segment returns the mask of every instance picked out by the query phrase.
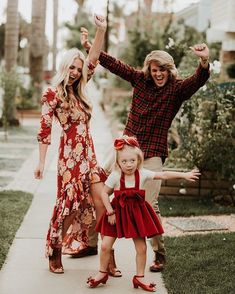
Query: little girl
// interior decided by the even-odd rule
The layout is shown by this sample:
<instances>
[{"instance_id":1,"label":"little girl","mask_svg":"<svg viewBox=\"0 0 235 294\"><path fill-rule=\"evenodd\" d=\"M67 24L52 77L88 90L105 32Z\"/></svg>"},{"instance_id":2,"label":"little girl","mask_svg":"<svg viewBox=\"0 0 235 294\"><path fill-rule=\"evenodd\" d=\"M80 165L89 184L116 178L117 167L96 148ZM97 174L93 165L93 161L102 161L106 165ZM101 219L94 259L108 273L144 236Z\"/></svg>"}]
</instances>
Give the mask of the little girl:
<instances>
[{"instance_id":1,"label":"little girl","mask_svg":"<svg viewBox=\"0 0 235 294\"><path fill-rule=\"evenodd\" d=\"M114 147L116 150L116 165L118 169L111 173L105 183L102 193L102 199L106 208L106 212L97 225L96 230L103 235L100 256L100 271L93 277L89 277L87 283L91 288L95 288L101 283L105 285L108 279L108 274L107 270L110 257L111 250L116 238L132 238L134 242L136 251L136 274L133 278L133 285L135 289L139 287L144 290L153 292L156 291L156 284L152 283L147 283L143 280L144 276L146 261L146 252L147 248L146 241L146 237L150 237L163 233L163 229L157 216L150 204L145 201L145 193L143 187L146 180L155 179L171 179L182 178L191 181L197 180L200 173L195 170L188 172L173 172L167 171L159 172L155 172L141 168L143 161L143 154L139 147L137 140L133 137L124 136L114 141ZM109 197L114 191L114 198L110 204Z\"/></svg>"}]
</instances>

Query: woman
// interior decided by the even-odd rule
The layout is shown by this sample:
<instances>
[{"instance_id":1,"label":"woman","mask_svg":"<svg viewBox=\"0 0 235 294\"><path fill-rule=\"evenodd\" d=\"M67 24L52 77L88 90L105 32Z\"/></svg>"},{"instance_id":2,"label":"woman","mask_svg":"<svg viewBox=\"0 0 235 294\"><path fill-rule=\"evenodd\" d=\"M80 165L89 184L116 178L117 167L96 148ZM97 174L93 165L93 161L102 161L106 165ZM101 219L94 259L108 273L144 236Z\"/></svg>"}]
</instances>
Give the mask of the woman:
<instances>
[{"instance_id":1,"label":"woman","mask_svg":"<svg viewBox=\"0 0 235 294\"><path fill-rule=\"evenodd\" d=\"M92 208L94 203L96 214L97 221L104 211L104 207L100 198L100 193L103 186L103 176L101 168L97 164L94 148L89 128L92 107L86 96L85 88L89 71L93 70L99 56L107 26L106 21L102 16L95 16L95 23L97 27L95 39L89 55L87 61L81 51L75 48L68 50L64 57L54 78L54 88L48 88L42 99L42 106L41 127L38 134L39 148L39 162L34 173L36 179L42 179L47 148L50 143L51 128L54 115L62 128L59 150L57 189L57 197L47 236L46 255L49 259L49 270L54 273L60 274L64 272L61 259L61 255L62 241L69 227L75 219L80 232L78 238L86 244L87 240L88 229L91 224L93 216L93 212Z\"/></svg>"}]
</instances>

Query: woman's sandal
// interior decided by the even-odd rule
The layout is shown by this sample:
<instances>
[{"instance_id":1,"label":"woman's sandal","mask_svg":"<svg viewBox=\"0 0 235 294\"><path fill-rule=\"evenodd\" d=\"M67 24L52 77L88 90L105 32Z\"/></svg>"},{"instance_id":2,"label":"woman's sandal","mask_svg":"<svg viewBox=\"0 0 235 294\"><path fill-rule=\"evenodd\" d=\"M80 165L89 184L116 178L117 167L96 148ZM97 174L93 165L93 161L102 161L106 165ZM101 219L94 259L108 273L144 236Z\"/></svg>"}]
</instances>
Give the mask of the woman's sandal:
<instances>
[{"instance_id":1,"label":"woman's sandal","mask_svg":"<svg viewBox=\"0 0 235 294\"><path fill-rule=\"evenodd\" d=\"M113 277L122 277L122 274L120 270L118 268L117 270L114 254L114 249L111 250L110 261L108 267L108 274Z\"/></svg>"},{"instance_id":2,"label":"woman's sandal","mask_svg":"<svg viewBox=\"0 0 235 294\"><path fill-rule=\"evenodd\" d=\"M55 267L51 264L49 262L49 268L50 272L57 274L63 274L64 272L63 266L59 267Z\"/></svg>"},{"instance_id":3,"label":"woman's sandal","mask_svg":"<svg viewBox=\"0 0 235 294\"><path fill-rule=\"evenodd\" d=\"M102 284L106 284L106 283L108 279L108 273L107 271L103 271L99 270L99 272L105 274L105 276L99 280L95 280L93 277L89 277L87 281L87 285L88 284L90 288L94 288L98 286L98 285L102 283Z\"/></svg>"},{"instance_id":4,"label":"woman's sandal","mask_svg":"<svg viewBox=\"0 0 235 294\"><path fill-rule=\"evenodd\" d=\"M49 268L50 272L57 274L61 274L65 272L64 271L61 260L61 248L55 248L54 247L52 256L49 256Z\"/></svg>"}]
</instances>

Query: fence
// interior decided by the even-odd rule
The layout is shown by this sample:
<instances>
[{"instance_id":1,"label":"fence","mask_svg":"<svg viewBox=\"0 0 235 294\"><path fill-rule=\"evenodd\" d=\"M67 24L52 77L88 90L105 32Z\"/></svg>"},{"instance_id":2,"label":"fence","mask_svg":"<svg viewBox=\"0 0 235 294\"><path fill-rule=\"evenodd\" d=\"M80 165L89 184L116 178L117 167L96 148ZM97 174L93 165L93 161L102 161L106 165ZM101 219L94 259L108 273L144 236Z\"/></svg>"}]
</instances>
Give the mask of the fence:
<instances>
[{"instance_id":1,"label":"fence","mask_svg":"<svg viewBox=\"0 0 235 294\"><path fill-rule=\"evenodd\" d=\"M195 182L189 182L185 180L180 179L170 180L163 180L161 185L160 196L171 197L183 197L181 196L188 197L207 197L219 195L225 195L230 193L233 187L234 183L230 181L222 180L215 179L214 175L208 172L202 174L199 181Z\"/></svg>"}]
</instances>

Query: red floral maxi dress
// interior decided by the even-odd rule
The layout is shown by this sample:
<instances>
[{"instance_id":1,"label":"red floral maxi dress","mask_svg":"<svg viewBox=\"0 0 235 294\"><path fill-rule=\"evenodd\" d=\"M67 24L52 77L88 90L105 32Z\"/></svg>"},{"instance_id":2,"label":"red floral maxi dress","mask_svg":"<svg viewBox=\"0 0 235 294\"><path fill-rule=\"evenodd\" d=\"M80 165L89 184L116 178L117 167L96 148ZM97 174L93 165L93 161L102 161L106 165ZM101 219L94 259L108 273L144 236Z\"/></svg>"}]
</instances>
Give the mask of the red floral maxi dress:
<instances>
[{"instance_id":1,"label":"red floral maxi dress","mask_svg":"<svg viewBox=\"0 0 235 294\"><path fill-rule=\"evenodd\" d=\"M62 223L65 216L69 215L73 212L77 212L75 228L73 232L73 237L85 247L88 243L88 230L91 224L93 217L93 205L89 190L91 183L100 182L102 179L102 169L98 166L93 143L89 128L89 121L81 103L77 100L77 107L66 109L63 106L62 101L58 98L55 90L49 87L42 98L42 111L40 129L38 135L38 141L44 144L51 144L51 132L53 116L57 118L62 128L60 140L58 165L57 180L57 197L49 227L46 246L46 256L50 256L53 252L53 248L62 246Z\"/></svg>"}]
</instances>

